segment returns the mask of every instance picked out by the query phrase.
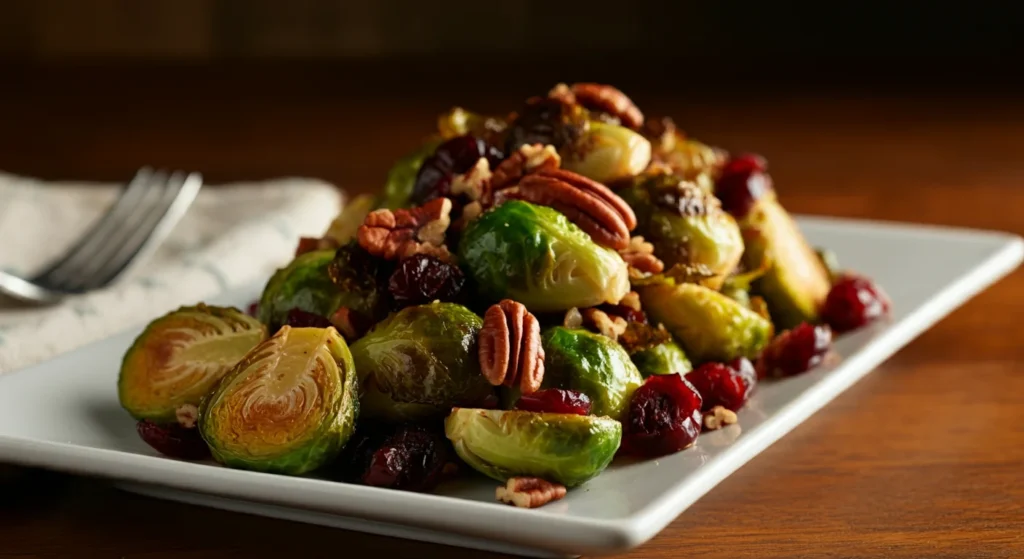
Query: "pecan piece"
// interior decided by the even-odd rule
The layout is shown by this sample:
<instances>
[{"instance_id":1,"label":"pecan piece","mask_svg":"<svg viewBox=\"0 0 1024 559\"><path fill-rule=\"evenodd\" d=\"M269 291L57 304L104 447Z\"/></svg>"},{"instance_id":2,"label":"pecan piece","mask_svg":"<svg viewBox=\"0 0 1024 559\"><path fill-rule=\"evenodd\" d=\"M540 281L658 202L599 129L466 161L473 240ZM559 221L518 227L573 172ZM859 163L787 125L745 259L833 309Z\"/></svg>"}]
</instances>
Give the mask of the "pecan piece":
<instances>
[{"instance_id":1,"label":"pecan piece","mask_svg":"<svg viewBox=\"0 0 1024 559\"><path fill-rule=\"evenodd\" d=\"M607 113L618 118L623 125L633 129L639 129L644 123L644 117L642 113L629 97L620 90L610 85L591 83L575 83L569 88L576 102L588 109Z\"/></svg>"},{"instance_id":2,"label":"pecan piece","mask_svg":"<svg viewBox=\"0 0 1024 559\"><path fill-rule=\"evenodd\" d=\"M478 336L479 343L478 352L482 373L493 386L504 385L510 387L519 384L522 393L527 394L535 392L539 389L543 379L545 354L542 348L539 321L522 304L512 300L505 299L489 308L484 315L483 325Z\"/></svg>"},{"instance_id":3,"label":"pecan piece","mask_svg":"<svg viewBox=\"0 0 1024 559\"><path fill-rule=\"evenodd\" d=\"M654 255L654 248L652 244L645 241L642 236L635 236L630 239L629 245L625 248L619 251L620 255L627 264L629 268L629 274L631 278L639 278L661 273L664 269L664 263Z\"/></svg>"},{"instance_id":4,"label":"pecan piece","mask_svg":"<svg viewBox=\"0 0 1024 559\"><path fill-rule=\"evenodd\" d=\"M565 497L567 491L566 486L534 477L513 477L508 480L505 486L497 486L495 494L497 500L514 505L521 508L536 508L553 501L559 500Z\"/></svg>"},{"instance_id":5,"label":"pecan piece","mask_svg":"<svg viewBox=\"0 0 1024 559\"><path fill-rule=\"evenodd\" d=\"M704 428L707 430L716 430L729 425L737 423L738 417L736 413L720 405L714 407L709 411L704 413L703 418Z\"/></svg>"},{"instance_id":6,"label":"pecan piece","mask_svg":"<svg viewBox=\"0 0 1024 559\"><path fill-rule=\"evenodd\" d=\"M560 168L561 158L553 145L525 144L503 161L495 168L490 181L489 189L492 193L515 185L525 176L531 173Z\"/></svg>"},{"instance_id":7,"label":"pecan piece","mask_svg":"<svg viewBox=\"0 0 1024 559\"><path fill-rule=\"evenodd\" d=\"M393 210L381 209L369 213L358 231L358 242L366 251L375 256L390 260L403 258L420 253L431 255L445 261L450 261L451 255L444 243L445 232L451 222L452 201L447 198L436 198L417 208Z\"/></svg>"},{"instance_id":8,"label":"pecan piece","mask_svg":"<svg viewBox=\"0 0 1024 559\"><path fill-rule=\"evenodd\" d=\"M547 206L557 210L587 233L599 244L617 250L626 248L629 244L630 233L637 225L635 214L628 204L604 185L578 174L561 169L550 169L528 175L521 180L518 186L507 190L507 197Z\"/></svg>"},{"instance_id":9,"label":"pecan piece","mask_svg":"<svg viewBox=\"0 0 1024 559\"><path fill-rule=\"evenodd\" d=\"M602 310L594 308L588 308L581 311L584 325L594 328L599 333L616 341L626 331L628 323L623 317L610 315Z\"/></svg>"}]
</instances>

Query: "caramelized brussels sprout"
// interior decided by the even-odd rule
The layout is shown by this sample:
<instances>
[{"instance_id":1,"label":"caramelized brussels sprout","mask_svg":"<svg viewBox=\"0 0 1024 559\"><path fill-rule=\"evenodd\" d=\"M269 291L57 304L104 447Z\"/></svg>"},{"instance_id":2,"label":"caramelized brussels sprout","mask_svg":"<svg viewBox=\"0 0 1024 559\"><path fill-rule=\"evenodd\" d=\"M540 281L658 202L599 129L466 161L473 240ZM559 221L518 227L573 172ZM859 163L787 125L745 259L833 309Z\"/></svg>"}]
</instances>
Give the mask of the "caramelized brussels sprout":
<instances>
[{"instance_id":1,"label":"caramelized brussels sprout","mask_svg":"<svg viewBox=\"0 0 1024 559\"><path fill-rule=\"evenodd\" d=\"M708 194L714 190L714 178L726 162L728 155L725 151L705 144L685 136L669 118L647 119L645 133L652 143L652 159L660 166L667 167L674 174L685 180L693 182Z\"/></svg>"},{"instance_id":2,"label":"caramelized brussels sprout","mask_svg":"<svg viewBox=\"0 0 1024 559\"><path fill-rule=\"evenodd\" d=\"M623 198L636 212L638 220L637 233L654 245L656 254L667 267L677 265L706 267L713 275L703 284L718 290L726 276L734 270L743 256L744 244L740 229L735 219L722 209L718 200L695 184L668 173L639 177L632 186L621 193Z\"/></svg>"},{"instance_id":3,"label":"caramelized brussels sprout","mask_svg":"<svg viewBox=\"0 0 1024 559\"><path fill-rule=\"evenodd\" d=\"M338 216L331 223L324 237L334 240L338 247L356 238L358 229L368 214L378 206L378 197L367 194L361 194L346 202L345 206Z\"/></svg>"},{"instance_id":4,"label":"caramelized brussels sprout","mask_svg":"<svg viewBox=\"0 0 1024 559\"><path fill-rule=\"evenodd\" d=\"M255 348L239 362L204 403L200 411L199 428L215 459L230 467L293 475L299 475L317 469L334 459L353 432L358 411L357 380L351 355L345 341L334 328L292 328L284 325L278 333Z\"/></svg>"},{"instance_id":5,"label":"caramelized brussels sprout","mask_svg":"<svg viewBox=\"0 0 1024 559\"><path fill-rule=\"evenodd\" d=\"M362 387L363 415L368 418L396 421L441 418L454 406L482 406L495 400L495 391L480 371L476 337L482 325L482 319L463 306L452 303L435 302L430 304L408 307L388 317L352 345L352 351Z\"/></svg>"},{"instance_id":6,"label":"caramelized brussels sprout","mask_svg":"<svg viewBox=\"0 0 1024 559\"><path fill-rule=\"evenodd\" d=\"M651 143L638 133L625 127L591 120L588 127L578 139L561 149L562 167L602 183L608 184L631 178L641 173L649 164L651 157Z\"/></svg>"},{"instance_id":7,"label":"caramelized brussels sprout","mask_svg":"<svg viewBox=\"0 0 1024 559\"><path fill-rule=\"evenodd\" d=\"M236 309L201 305L191 307L183 307L151 322L124 356L118 380L118 392L121 405L136 419L162 423L175 422L175 410L184 405L198 406L216 383L255 346L267 338L267 330L260 322Z\"/></svg>"},{"instance_id":8,"label":"caramelized brussels sprout","mask_svg":"<svg viewBox=\"0 0 1024 559\"><path fill-rule=\"evenodd\" d=\"M287 315L291 310L296 309L328 318L340 307L344 306L369 318L374 318L380 314L386 294L382 283L379 279L378 263L363 251L354 240L337 250L321 250L303 254L295 258L287 267L280 269L272 276L264 290L259 303L260 320L273 330L286 323Z\"/></svg>"},{"instance_id":9,"label":"caramelized brussels sprout","mask_svg":"<svg viewBox=\"0 0 1024 559\"><path fill-rule=\"evenodd\" d=\"M438 117L438 129L441 136L444 140L466 135L472 135L479 138L488 138L498 135L507 128L508 124L502 119L495 117L481 115L467 110L461 107L455 107Z\"/></svg>"},{"instance_id":10,"label":"caramelized brussels sprout","mask_svg":"<svg viewBox=\"0 0 1024 559\"><path fill-rule=\"evenodd\" d=\"M521 201L513 200L485 213L471 223L463 233L459 246L459 261L475 283L481 296L491 303L506 298L518 301L534 312L561 311L575 307L584 308L605 303L617 303L629 290L627 266L618 253L594 243L589 236L555 210Z\"/></svg>"},{"instance_id":11,"label":"caramelized brussels sprout","mask_svg":"<svg viewBox=\"0 0 1024 559\"><path fill-rule=\"evenodd\" d=\"M620 419L625 412L632 392L643 383L643 378L624 349L608 337L581 329L571 329L559 326L546 330L542 336L542 346L545 352L545 371L542 388L561 388L575 390L586 394L592 401L592 414ZM514 401L517 394L510 394Z\"/></svg>"},{"instance_id":12,"label":"caramelized brussels sprout","mask_svg":"<svg viewBox=\"0 0 1024 559\"><path fill-rule=\"evenodd\" d=\"M738 357L755 358L771 338L774 332L772 322L723 294L699 285L686 283L659 282L637 287L644 308L653 322L662 322L681 344L688 357L698 363L709 361L727 362Z\"/></svg>"},{"instance_id":13,"label":"caramelized brussels sprout","mask_svg":"<svg viewBox=\"0 0 1024 559\"><path fill-rule=\"evenodd\" d=\"M395 209L408 207L418 171L426 158L433 154L437 146L441 143L440 139L431 139L412 152L396 161L389 171L386 179L383 198L380 207L390 209Z\"/></svg>"},{"instance_id":14,"label":"caramelized brussels sprout","mask_svg":"<svg viewBox=\"0 0 1024 559\"><path fill-rule=\"evenodd\" d=\"M446 434L460 458L480 473L503 482L513 476L535 476L570 487L578 485L598 475L612 460L620 444L622 428L618 421L605 417L563 414L457 408L445 420Z\"/></svg>"},{"instance_id":15,"label":"caramelized brussels sprout","mask_svg":"<svg viewBox=\"0 0 1024 559\"><path fill-rule=\"evenodd\" d=\"M631 359L641 374L645 378L652 375L684 374L692 370L692 365L684 352L674 340L670 340L654 347L632 354Z\"/></svg>"}]
</instances>

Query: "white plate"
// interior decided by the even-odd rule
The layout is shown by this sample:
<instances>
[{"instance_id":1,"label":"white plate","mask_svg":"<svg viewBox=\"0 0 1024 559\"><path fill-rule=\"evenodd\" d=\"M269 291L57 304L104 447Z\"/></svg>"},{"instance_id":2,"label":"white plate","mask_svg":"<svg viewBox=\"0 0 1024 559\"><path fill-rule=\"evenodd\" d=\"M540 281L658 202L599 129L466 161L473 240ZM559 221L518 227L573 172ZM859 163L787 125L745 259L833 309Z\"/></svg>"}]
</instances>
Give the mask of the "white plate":
<instances>
[{"instance_id":1,"label":"white plate","mask_svg":"<svg viewBox=\"0 0 1024 559\"><path fill-rule=\"evenodd\" d=\"M256 473L161 458L136 437L132 420L119 407L114 387L121 358L140 328L26 370L0 377L0 460L121 480L129 489L167 499L394 536L519 553L593 554L620 551L646 542L709 489L828 402L940 318L1019 265L1024 249L1020 238L1006 234L878 223L805 218L800 222L813 244L834 248L845 267L868 274L884 286L894 301L893 320L842 338L836 348L844 358L837 364L786 380L762 384L739 416L741 425L703 435L693 449L653 461L616 463L599 477L571 492L565 499L536 510L519 509L494 502L495 482L478 477L443 486L436 494L417 494L318 480ZM261 285L226 295L216 302L242 306L257 296Z\"/></svg>"}]
</instances>

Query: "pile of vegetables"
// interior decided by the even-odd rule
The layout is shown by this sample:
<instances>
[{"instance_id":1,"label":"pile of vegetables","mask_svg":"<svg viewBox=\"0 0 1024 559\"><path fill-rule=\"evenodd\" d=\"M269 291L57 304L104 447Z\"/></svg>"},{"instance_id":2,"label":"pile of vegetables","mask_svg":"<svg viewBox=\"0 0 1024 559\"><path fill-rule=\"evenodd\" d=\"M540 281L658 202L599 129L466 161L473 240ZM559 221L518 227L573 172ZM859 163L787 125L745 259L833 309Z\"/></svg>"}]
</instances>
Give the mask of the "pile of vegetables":
<instances>
[{"instance_id":1,"label":"pile of vegetables","mask_svg":"<svg viewBox=\"0 0 1024 559\"><path fill-rule=\"evenodd\" d=\"M884 292L865 278L836 270L832 254L812 248L777 198L763 157L747 154L732 155L687 137L668 119L647 119L624 93L605 84L560 85L504 116L478 115L457 107L439 118L438 131L389 170L383 191L353 198L321 239L301 239L294 259L271 277L253 313L201 304L176 310L152 322L125 355L118 386L121 404L137 420L140 437L163 454L183 459L212 459L229 467L292 475L314 473L342 481L416 491L429 490L445 478L472 470L504 483L497 495L521 506L540 506L599 474L619 455L660 456L692 447L701 432L730 426L760 380L802 373L826 359L834 335L879 320L890 308Z\"/></svg>"}]
</instances>

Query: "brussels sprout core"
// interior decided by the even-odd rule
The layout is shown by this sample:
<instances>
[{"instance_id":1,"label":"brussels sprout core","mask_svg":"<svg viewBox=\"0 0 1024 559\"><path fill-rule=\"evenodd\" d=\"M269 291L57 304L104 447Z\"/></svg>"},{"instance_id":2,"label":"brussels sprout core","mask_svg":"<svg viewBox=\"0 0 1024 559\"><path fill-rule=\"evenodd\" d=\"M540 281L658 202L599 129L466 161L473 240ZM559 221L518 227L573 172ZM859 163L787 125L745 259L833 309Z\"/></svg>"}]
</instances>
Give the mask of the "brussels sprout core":
<instances>
[{"instance_id":1,"label":"brussels sprout core","mask_svg":"<svg viewBox=\"0 0 1024 559\"><path fill-rule=\"evenodd\" d=\"M231 467L294 475L316 470L336 456L353 431L358 407L355 369L346 343L334 328L294 328L284 325L277 334L252 350L224 379L203 405L200 416L200 431L217 461Z\"/></svg>"},{"instance_id":2,"label":"brussels sprout core","mask_svg":"<svg viewBox=\"0 0 1024 559\"><path fill-rule=\"evenodd\" d=\"M513 476L535 476L571 487L582 483L603 471L612 460L621 441L622 426L619 422L606 417L513 411L455 408L445 421L446 434L460 458L480 473L503 482Z\"/></svg>"}]
</instances>

